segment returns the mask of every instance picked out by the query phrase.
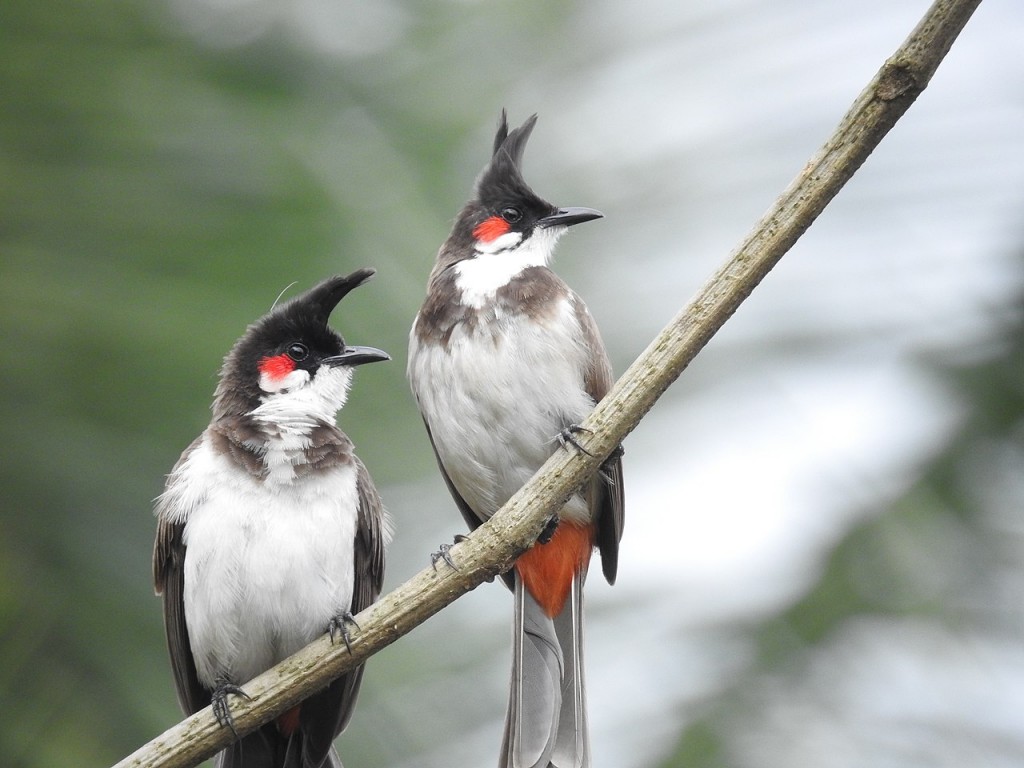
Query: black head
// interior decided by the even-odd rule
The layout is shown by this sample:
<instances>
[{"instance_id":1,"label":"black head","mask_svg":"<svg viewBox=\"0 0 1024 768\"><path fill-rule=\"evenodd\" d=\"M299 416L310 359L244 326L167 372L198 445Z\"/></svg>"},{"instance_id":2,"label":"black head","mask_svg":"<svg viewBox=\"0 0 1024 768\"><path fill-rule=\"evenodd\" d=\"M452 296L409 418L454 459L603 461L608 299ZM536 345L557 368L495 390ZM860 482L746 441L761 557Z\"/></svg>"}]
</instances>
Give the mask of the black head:
<instances>
[{"instance_id":1,"label":"black head","mask_svg":"<svg viewBox=\"0 0 1024 768\"><path fill-rule=\"evenodd\" d=\"M352 367L370 362L391 359L383 351L370 347L347 346L342 336L328 325L330 315L339 302L352 290L369 280L375 274L374 270L365 268L346 276L334 276L323 281L308 291L275 308L251 325L225 358L214 402L215 416L248 414L267 397L311 381L322 367Z\"/></svg>"},{"instance_id":2,"label":"black head","mask_svg":"<svg viewBox=\"0 0 1024 768\"><path fill-rule=\"evenodd\" d=\"M540 229L560 228L601 217L600 212L587 208L560 208L538 196L525 181L522 174L522 160L527 142L537 121L537 115L533 115L517 128L509 129L506 113L503 109L494 140L492 158L477 179L474 197L460 213L446 249L439 255L442 261L456 261L485 252L503 252L516 249Z\"/></svg>"}]
</instances>

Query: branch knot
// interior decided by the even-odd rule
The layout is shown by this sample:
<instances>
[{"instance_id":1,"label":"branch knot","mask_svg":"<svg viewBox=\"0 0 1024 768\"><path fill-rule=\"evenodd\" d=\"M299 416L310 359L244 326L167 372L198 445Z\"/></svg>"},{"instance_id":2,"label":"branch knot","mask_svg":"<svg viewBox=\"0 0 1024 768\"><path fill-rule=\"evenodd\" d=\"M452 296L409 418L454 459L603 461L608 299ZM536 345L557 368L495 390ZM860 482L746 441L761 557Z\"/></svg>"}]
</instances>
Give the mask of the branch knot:
<instances>
[{"instance_id":1,"label":"branch knot","mask_svg":"<svg viewBox=\"0 0 1024 768\"><path fill-rule=\"evenodd\" d=\"M876 87L876 94L883 101L889 102L905 96L911 91L911 101L924 89L918 85L918 80L911 67L904 63L897 63L890 61L883 68L879 74L878 83Z\"/></svg>"}]
</instances>

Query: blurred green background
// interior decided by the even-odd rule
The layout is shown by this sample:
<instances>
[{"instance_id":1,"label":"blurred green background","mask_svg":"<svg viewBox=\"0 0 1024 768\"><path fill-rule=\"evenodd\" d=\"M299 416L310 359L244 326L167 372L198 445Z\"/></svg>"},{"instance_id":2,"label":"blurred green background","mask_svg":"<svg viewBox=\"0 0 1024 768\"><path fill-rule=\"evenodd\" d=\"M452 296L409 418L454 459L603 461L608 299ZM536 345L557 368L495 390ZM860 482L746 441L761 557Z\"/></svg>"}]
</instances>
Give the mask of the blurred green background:
<instances>
[{"instance_id":1,"label":"blurred green background","mask_svg":"<svg viewBox=\"0 0 1024 768\"><path fill-rule=\"evenodd\" d=\"M589 300L620 373L714 269L825 137L865 82L914 25L928 3L748 0L650 3L189 0L6 1L0 11L0 364L5 383L0 419L0 764L14 768L112 764L179 719L150 578L151 502L181 450L204 426L221 356L284 289L369 264L379 275L338 309L333 322L350 341L388 349L395 362L361 370L341 421L376 479L397 524L386 586L400 584L462 525L444 492L404 378L406 336L436 250L488 155L494 123L504 105L515 123L540 111L525 170L536 191L559 204L597 206L608 217L565 238L556 267ZM1024 765L1024 527L1024 351L1021 340L1024 75L1017 50L1024 10L1012 0L986 0L924 96L830 209L626 443L628 518L617 588L591 580L588 666L596 766L997 766ZM357 715L338 747L349 766L492 765L500 739L508 661L508 595L486 585L372 660Z\"/></svg>"}]
</instances>

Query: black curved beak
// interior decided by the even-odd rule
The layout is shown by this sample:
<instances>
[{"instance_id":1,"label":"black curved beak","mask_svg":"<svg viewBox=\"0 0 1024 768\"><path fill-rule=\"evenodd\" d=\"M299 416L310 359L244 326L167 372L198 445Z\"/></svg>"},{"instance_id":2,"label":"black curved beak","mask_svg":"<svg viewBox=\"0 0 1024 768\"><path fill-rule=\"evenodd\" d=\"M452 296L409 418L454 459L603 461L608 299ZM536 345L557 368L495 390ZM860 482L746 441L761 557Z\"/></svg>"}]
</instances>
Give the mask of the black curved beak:
<instances>
[{"instance_id":1,"label":"black curved beak","mask_svg":"<svg viewBox=\"0 0 1024 768\"><path fill-rule=\"evenodd\" d=\"M583 207L570 207L558 209L556 213L550 215L542 218L536 222L536 226L543 228L558 226L569 226L603 217L603 214L595 209Z\"/></svg>"},{"instance_id":2,"label":"black curved beak","mask_svg":"<svg viewBox=\"0 0 1024 768\"><path fill-rule=\"evenodd\" d=\"M353 367L374 362L390 360L389 354L377 348L366 346L346 346L343 352L338 355L325 358L320 363L332 366L348 366Z\"/></svg>"}]
</instances>

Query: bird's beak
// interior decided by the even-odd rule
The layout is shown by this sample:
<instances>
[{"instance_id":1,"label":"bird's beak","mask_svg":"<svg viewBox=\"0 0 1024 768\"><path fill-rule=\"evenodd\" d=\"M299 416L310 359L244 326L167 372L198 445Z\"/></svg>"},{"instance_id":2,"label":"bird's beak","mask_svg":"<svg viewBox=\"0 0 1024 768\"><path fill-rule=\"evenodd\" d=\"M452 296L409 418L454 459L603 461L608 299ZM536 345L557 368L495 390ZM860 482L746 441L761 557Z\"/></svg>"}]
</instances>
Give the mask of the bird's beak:
<instances>
[{"instance_id":1,"label":"bird's beak","mask_svg":"<svg viewBox=\"0 0 1024 768\"><path fill-rule=\"evenodd\" d=\"M325 358L320 363L332 366L348 366L352 367L368 363L390 360L389 354L377 348L366 346L346 346L343 352L338 355Z\"/></svg>"},{"instance_id":2,"label":"bird's beak","mask_svg":"<svg viewBox=\"0 0 1024 768\"><path fill-rule=\"evenodd\" d=\"M602 213L594 209L583 207L571 207L560 209L555 213L540 219L536 222L536 226L543 228L561 226L566 227L603 217Z\"/></svg>"}]
</instances>

